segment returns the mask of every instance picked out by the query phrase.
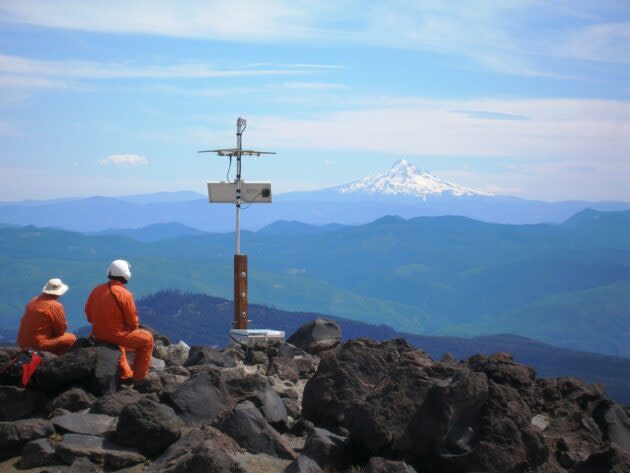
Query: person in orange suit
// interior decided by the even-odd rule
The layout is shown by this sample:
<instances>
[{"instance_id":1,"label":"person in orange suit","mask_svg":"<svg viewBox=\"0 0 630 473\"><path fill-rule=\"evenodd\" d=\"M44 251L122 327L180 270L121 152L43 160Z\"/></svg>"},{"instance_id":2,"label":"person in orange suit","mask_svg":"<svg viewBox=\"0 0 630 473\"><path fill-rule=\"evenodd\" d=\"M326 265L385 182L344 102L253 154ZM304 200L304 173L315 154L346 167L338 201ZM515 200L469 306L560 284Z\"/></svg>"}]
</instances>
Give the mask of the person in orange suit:
<instances>
[{"instance_id":1,"label":"person in orange suit","mask_svg":"<svg viewBox=\"0 0 630 473\"><path fill-rule=\"evenodd\" d=\"M96 286L90 294L85 307L86 316L93 328L92 335L97 341L108 342L119 346L121 350L120 367L121 379L137 382L145 378L149 369L153 346L153 337L150 332L139 328L139 322L133 294L125 286L131 277L131 271L130 264L124 260L116 260L111 263L108 273L109 282ZM132 370L127 360L126 351L135 351L135 357Z\"/></svg>"},{"instance_id":2,"label":"person in orange suit","mask_svg":"<svg viewBox=\"0 0 630 473\"><path fill-rule=\"evenodd\" d=\"M58 355L65 353L76 341L76 336L71 333L66 333L67 325L64 308L58 299L69 289L58 277L49 280L42 290L41 294L30 300L26 307L20 323L17 342L21 349L28 349L48 351Z\"/></svg>"}]
</instances>

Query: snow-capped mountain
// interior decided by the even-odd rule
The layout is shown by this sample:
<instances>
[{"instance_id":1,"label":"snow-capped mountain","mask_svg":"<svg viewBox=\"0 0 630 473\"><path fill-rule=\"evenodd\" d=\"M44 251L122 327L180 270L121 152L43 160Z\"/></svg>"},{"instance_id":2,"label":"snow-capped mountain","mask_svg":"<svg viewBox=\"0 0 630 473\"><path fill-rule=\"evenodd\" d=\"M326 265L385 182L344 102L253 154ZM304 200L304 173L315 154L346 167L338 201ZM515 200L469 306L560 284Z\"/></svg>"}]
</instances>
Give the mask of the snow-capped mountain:
<instances>
[{"instance_id":1,"label":"snow-capped mountain","mask_svg":"<svg viewBox=\"0 0 630 473\"><path fill-rule=\"evenodd\" d=\"M364 193L379 194L391 196L416 196L425 199L429 196L451 196L455 197L486 196L490 194L474 190L439 178L424 170L420 170L406 160L401 160L388 170L372 176L368 176L348 184L338 187L337 191L343 194L354 193Z\"/></svg>"}]
</instances>

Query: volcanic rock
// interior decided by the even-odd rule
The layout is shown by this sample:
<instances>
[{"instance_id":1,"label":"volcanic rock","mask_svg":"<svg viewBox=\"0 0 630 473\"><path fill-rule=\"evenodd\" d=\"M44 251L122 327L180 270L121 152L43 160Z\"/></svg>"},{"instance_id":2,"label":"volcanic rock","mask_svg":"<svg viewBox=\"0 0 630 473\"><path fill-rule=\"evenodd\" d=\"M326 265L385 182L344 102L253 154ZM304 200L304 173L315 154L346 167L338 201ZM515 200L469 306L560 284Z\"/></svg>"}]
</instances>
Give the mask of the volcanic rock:
<instances>
[{"instance_id":1,"label":"volcanic rock","mask_svg":"<svg viewBox=\"0 0 630 473\"><path fill-rule=\"evenodd\" d=\"M45 437L55 432L49 421L42 419L23 419L11 422L0 422L0 458L4 458L14 456L18 454L24 445L33 440Z\"/></svg>"},{"instance_id":2,"label":"volcanic rock","mask_svg":"<svg viewBox=\"0 0 630 473\"><path fill-rule=\"evenodd\" d=\"M307 456L302 454L297 458L285 469L283 473L323 473L323 471L315 461Z\"/></svg>"},{"instance_id":3,"label":"volcanic rock","mask_svg":"<svg viewBox=\"0 0 630 473\"><path fill-rule=\"evenodd\" d=\"M252 453L264 453L282 458L292 459L295 458L296 454L280 435L265 419L252 402L244 401L235 407L217 420L216 426L222 431L234 439L243 448Z\"/></svg>"},{"instance_id":4,"label":"volcanic rock","mask_svg":"<svg viewBox=\"0 0 630 473\"><path fill-rule=\"evenodd\" d=\"M168 406L156 403L147 399L142 399L138 403L125 407L120 414L115 436L117 443L125 446L134 447L145 456L153 456L159 454L180 437L182 425L174 411Z\"/></svg>"},{"instance_id":5,"label":"volcanic rock","mask_svg":"<svg viewBox=\"0 0 630 473\"><path fill-rule=\"evenodd\" d=\"M132 389L123 389L119 391L102 397L97 400L91 408L89 412L96 414L103 414L115 417L118 417L122 411L126 406L138 403L145 396Z\"/></svg>"},{"instance_id":6,"label":"volcanic rock","mask_svg":"<svg viewBox=\"0 0 630 473\"><path fill-rule=\"evenodd\" d=\"M96 401L95 397L80 387L74 387L62 393L50 402L53 409L64 409L71 412L74 412L90 408Z\"/></svg>"},{"instance_id":7,"label":"volcanic rock","mask_svg":"<svg viewBox=\"0 0 630 473\"><path fill-rule=\"evenodd\" d=\"M21 451L20 467L25 469L54 464L58 461L54 449L46 437L28 442Z\"/></svg>"},{"instance_id":8,"label":"volcanic rock","mask_svg":"<svg viewBox=\"0 0 630 473\"><path fill-rule=\"evenodd\" d=\"M316 461L322 467L337 467L347 465L351 459L350 443L348 438L340 436L321 428L315 428L313 432L308 435L303 449L302 454Z\"/></svg>"},{"instance_id":9,"label":"volcanic rock","mask_svg":"<svg viewBox=\"0 0 630 473\"><path fill-rule=\"evenodd\" d=\"M75 385L81 385L97 397L106 394L116 391L118 381L120 351L117 346L103 343L99 343L86 339L79 339L70 351L52 360L42 362L33 376L32 385L52 395L60 393Z\"/></svg>"},{"instance_id":10,"label":"volcanic rock","mask_svg":"<svg viewBox=\"0 0 630 473\"><path fill-rule=\"evenodd\" d=\"M87 458L96 463L104 465L113 469L118 469L137 464L142 462L146 459L142 455L130 449L126 449L115 445L101 437L77 434L66 434L56 450L57 456L65 463L70 465L78 458L83 457Z\"/></svg>"},{"instance_id":11,"label":"volcanic rock","mask_svg":"<svg viewBox=\"0 0 630 473\"><path fill-rule=\"evenodd\" d=\"M191 346L188 357L184 365L186 367L195 366L193 365L211 364L220 367L235 367L236 363L233 357L219 350L205 346Z\"/></svg>"},{"instance_id":12,"label":"volcanic rock","mask_svg":"<svg viewBox=\"0 0 630 473\"><path fill-rule=\"evenodd\" d=\"M231 406L232 402L228 393L220 378L205 374L192 375L188 380L177 387L174 391L165 393L167 400L186 424L193 426L198 426L211 423L223 411Z\"/></svg>"},{"instance_id":13,"label":"volcanic rock","mask_svg":"<svg viewBox=\"0 0 630 473\"><path fill-rule=\"evenodd\" d=\"M10 421L24 418L37 412L42 410L47 401L45 397L39 391L13 386L0 386L0 421Z\"/></svg>"},{"instance_id":14,"label":"volcanic rock","mask_svg":"<svg viewBox=\"0 0 630 473\"><path fill-rule=\"evenodd\" d=\"M364 473L417 473L415 469L403 462L399 461L392 461L388 460L378 457L372 457L364 469Z\"/></svg>"},{"instance_id":15,"label":"volcanic rock","mask_svg":"<svg viewBox=\"0 0 630 473\"><path fill-rule=\"evenodd\" d=\"M58 432L64 432L97 436L104 436L108 433L114 431L116 426L115 418L102 414L80 413L73 413L52 418L51 422Z\"/></svg>"},{"instance_id":16,"label":"volcanic rock","mask_svg":"<svg viewBox=\"0 0 630 473\"><path fill-rule=\"evenodd\" d=\"M341 330L338 324L332 320L322 318L318 318L300 327L287 341L289 343L311 354L317 354L325 350L328 350L339 345L341 341Z\"/></svg>"}]
</instances>

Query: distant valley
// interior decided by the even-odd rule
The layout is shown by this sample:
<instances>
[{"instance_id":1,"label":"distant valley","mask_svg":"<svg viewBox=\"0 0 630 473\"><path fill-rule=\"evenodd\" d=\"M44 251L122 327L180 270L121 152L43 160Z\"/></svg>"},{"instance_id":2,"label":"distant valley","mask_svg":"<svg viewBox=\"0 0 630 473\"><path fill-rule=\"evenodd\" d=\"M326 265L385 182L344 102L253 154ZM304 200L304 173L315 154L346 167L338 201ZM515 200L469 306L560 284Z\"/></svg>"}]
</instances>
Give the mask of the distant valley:
<instances>
[{"instance_id":1,"label":"distant valley","mask_svg":"<svg viewBox=\"0 0 630 473\"><path fill-rule=\"evenodd\" d=\"M472 335L514 333L559 346L614 355L630 356L627 340L630 333L629 301L630 293L630 212L601 212L586 209L559 225L505 225L484 223L461 217L422 217L406 220L399 217L384 217L366 225L316 227L294 222L278 222L260 231L243 233L243 247L250 257L250 301L284 309L330 314L374 324L386 324L404 332L438 335ZM56 275L68 281L72 289L64 298L71 324L76 328L84 322L83 305L91 288L103 280L108 261L120 257L131 259L135 271L130 287L139 297L164 289L178 289L231 299L232 234L175 235L182 227L176 226L165 233L164 226L139 230L135 240L133 231L118 235L97 236L35 227L0 227L0 259L5 269L1 276L0 327L15 328L26 301L40 290L44 280Z\"/></svg>"}]
</instances>

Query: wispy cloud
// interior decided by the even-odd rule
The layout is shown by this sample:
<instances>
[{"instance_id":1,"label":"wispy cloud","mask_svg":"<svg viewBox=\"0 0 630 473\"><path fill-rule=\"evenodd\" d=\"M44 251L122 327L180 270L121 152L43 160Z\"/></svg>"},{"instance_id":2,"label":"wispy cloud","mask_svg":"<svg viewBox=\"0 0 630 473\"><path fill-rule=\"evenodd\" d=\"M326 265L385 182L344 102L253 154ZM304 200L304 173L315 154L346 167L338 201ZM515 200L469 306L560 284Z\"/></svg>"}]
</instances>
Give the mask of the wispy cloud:
<instances>
[{"instance_id":1,"label":"wispy cloud","mask_svg":"<svg viewBox=\"0 0 630 473\"><path fill-rule=\"evenodd\" d=\"M135 154L114 154L116 155L111 155L101 160L99 160L99 164L103 166L111 166L109 165L120 167L137 167L146 165L150 164L147 158L143 156Z\"/></svg>"},{"instance_id":2,"label":"wispy cloud","mask_svg":"<svg viewBox=\"0 0 630 473\"><path fill-rule=\"evenodd\" d=\"M343 84L322 82L309 82L294 81L290 82L285 82L280 85L280 87L288 89L300 89L319 90L344 89L348 87Z\"/></svg>"},{"instance_id":3,"label":"wispy cloud","mask_svg":"<svg viewBox=\"0 0 630 473\"><path fill-rule=\"evenodd\" d=\"M34 59L0 54L0 73L25 76L48 77L58 77L70 79L158 79L181 78L220 78L239 77L293 75L305 74L305 71L297 69L269 68L264 69L256 68L224 69L214 68L207 65L190 63L167 65L166 66L146 64L110 63L66 60L52 61Z\"/></svg>"},{"instance_id":4,"label":"wispy cloud","mask_svg":"<svg viewBox=\"0 0 630 473\"><path fill-rule=\"evenodd\" d=\"M309 2L305 0L272 0L263 2L246 0L237 3L224 0L210 2L154 0L91 2L68 0L22 0L4 3L0 7L0 20L48 27L101 32L161 35L179 37L256 42L292 41L331 44L363 44L428 51L468 58L485 68L506 74L529 76L565 77L553 69L553 61L543 60L559 56L602 61L627 62L630 49L627 6L613 0L597 2L597 8L588 3L544 2L529 0L502 2L495 0L465 0L457 2L424 1L420 2L397 1L368 3L352 0ZM293 65L299 69L340 67L335 65L305 63Z\"/></svg>"},{"instance_id":5,"label":"wispy cloud","mask_svg":"<svg viewBox=\"0 0 630 473\"><path fill-rule=\"evenodd\" d=\"M278 148L345 150L391 153L403 155L507 157L560 160L580 160L593 163L617 162L630 159L621 150L630 149L630 102L620 101L571 99L471 100L454 101L416 98L415 104L404 106L382 106L320 114L307 119L292 119L274 116L251 117L250 139L264 146ZM491 111L495 117L527 117L527 120L497 119L460 113L454 110Z\"/></svg>"}]
</instances>

